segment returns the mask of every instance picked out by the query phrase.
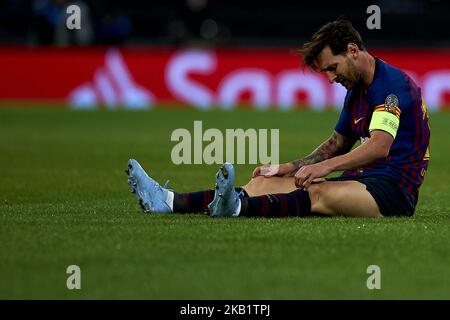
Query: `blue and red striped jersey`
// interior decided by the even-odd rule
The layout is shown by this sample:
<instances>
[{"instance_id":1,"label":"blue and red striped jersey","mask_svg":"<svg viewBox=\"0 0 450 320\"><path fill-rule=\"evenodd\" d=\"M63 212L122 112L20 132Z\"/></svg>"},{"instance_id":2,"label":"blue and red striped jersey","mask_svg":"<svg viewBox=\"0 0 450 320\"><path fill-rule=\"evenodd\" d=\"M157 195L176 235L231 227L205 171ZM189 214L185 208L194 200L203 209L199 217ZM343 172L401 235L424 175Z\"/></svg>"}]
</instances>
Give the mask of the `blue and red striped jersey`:
<instances>
[{"instance_id":1,"label":"blue and red striped jersey","mask_svg":"<svg viewBox=\"0 0 450 320\"><path fill-rule=\"evenodd\" d=\"M369 126L371 122L373 113L379 110L388 110L399 119L398 128L394 140L387 158L381 159L364 168L345 171L342 175L358 175L367 176L380 175L387 176L398 182L400 187L406 192L417 197L419 188L423 181L429 162L429 145L430 137L429 116L420 89L408 75L378 58L376 60L375 72L372 84L367 89L356 87L347 91L343 108L335 129L338 133L356 140L359 139L362 143L370 137Z\"/></svg>"}]
</instances>

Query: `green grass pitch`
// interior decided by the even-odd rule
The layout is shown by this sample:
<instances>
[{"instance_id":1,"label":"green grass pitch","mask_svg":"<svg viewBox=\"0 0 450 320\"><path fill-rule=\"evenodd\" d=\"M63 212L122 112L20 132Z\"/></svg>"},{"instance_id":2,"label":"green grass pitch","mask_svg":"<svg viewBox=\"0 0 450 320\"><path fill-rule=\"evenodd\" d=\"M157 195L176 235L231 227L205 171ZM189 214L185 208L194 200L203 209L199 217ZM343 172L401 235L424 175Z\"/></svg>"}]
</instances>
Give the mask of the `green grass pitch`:
<instances>
[{"instance_id":1,"label":"green grass pitch","mask_svg":"<svg viewBox=\"0 0 450 320\"><path fill-rule=\"evenodd\" d=\"M201 215L154 215L139 213L137 204L126 183L125 167L130 156L136 158L152 176L161 182L171 178L169 186L180 192L212 188L217 165L173 165L170 154L175 142L169 141L172 130L179 128L193 129L193 120L203 120L203 128L280 128L280 161L288 161L305 155L330 135L338 116L336 112L259 112L255 111L209 112L158 109L148 112L102 111L81 111L2 107L0 113L0 290L0 299L450 299L450 208L449 133L450 113L431 113L431 161L414 218L375 219L342 218L270 219L222 218L214 219ZM70 264L81 267L81 290L68 290L66 269ZM381 290L369 290L366 285L368 265L378 265L381 269ZM236 165L237 183L242 184L248 180L254 165Z\"/></svg>"}]
</instances>

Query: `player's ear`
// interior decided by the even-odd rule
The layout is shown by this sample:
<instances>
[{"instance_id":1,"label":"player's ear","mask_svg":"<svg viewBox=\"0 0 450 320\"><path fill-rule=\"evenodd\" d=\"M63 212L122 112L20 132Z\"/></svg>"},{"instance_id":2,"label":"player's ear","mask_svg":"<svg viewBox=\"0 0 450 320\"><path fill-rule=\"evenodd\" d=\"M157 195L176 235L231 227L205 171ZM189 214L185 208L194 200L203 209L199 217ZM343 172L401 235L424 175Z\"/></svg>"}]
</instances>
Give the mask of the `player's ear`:
<instances>
[{"instance_id":1,"label":"player's ear","mask_svg":"<svg viewBox=\"0 0 450 320\"><path fill-rule=\"evenodd\" d=\"M351 58L356 59L359 53L359 49L357 45L353 43L349 42L347 46L347 51Z\"/></svg>"}]
</instances>

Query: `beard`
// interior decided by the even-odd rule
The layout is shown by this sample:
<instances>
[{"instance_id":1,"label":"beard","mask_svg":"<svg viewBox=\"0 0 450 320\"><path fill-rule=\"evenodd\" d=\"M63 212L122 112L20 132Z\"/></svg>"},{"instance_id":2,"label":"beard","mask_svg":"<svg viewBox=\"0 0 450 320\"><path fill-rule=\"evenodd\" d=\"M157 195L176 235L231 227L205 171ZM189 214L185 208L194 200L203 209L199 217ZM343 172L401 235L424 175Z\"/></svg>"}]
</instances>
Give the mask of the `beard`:
<instances>
[{"instance_id":1,"label":"beard","mask_svg":"<svg viewBox=\"0 0 450 320\"><path fill-rule=\"evenodd\" d=\"M357 69L353 62L349 59L347 59L346 62L348 72L344 76L340 77L339 81L338 82L348 90L352 89L358 85L361 81L361 74Z\"/></svg>"}]
</instances>

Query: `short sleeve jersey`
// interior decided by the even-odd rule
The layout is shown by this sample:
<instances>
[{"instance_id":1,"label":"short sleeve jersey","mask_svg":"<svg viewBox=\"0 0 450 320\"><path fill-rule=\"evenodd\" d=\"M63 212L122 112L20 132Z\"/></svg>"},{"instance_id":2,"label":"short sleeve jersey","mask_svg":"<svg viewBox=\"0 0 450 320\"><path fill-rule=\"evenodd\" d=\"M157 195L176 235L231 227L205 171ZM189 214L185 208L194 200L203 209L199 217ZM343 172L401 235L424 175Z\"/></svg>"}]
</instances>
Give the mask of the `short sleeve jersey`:
<instances>
[{"instance_id":1,"label":"short sleeve jersey","mask_svg":"<svg viewBox=\"0 0 450 320\"><path fill-rule=\"evenodd\" d=\"M429 162L429 145L430 137L429 116L420 89L408 75L378 58L374 58L376 62L374 78L372 83L367 90L361 87L356 87L348 91L346 95L344 105L335 129L338 133L356 140L359 139L362 143L370 137L370 133L374 130L382 130L392 135L394 140L387 157L379 160L366 167L355 170L344 171L343 176L356 175L367 176L380 175L387 176L397 181L402 190L417 197L419 188L423 181Z\"/></svg>"}]
</instances>

